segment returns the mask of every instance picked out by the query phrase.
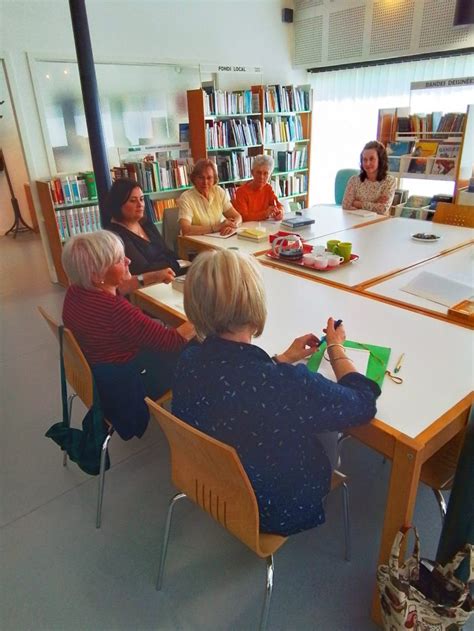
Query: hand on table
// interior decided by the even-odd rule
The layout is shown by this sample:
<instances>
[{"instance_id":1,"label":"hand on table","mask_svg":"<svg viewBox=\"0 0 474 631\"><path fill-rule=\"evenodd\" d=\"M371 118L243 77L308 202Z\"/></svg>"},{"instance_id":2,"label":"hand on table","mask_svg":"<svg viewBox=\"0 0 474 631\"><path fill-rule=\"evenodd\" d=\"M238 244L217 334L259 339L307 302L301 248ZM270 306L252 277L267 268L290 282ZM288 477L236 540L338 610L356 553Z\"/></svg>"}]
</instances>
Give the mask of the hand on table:
<instances>
[{"instance_id":1,"label":"hand on table","mask_svg":"<svg viewBox=\"0 0 474 631\"><path fill-rule=\"evenodd\" d=\"M351 209L363 209L363 204L362 202L358 200L354 200L352 203L352 205Z\"/></svg>"},{"instance_id":2,"label":"hand on table","mask_svg":"<svg viewBox=\"0 0 474 631\"><path fill-rule=\"evenodd\" d=\"M314 334L310 333L295 339L288 349L283 353L274 357L278 363L293 363L310 356L316 351L319 344L319 339Z\"/></svg>"},{"instance_id":3,"label":"hand on table","mask_svg":"<svg viewBox=\"0 0 474 631\"><path fill-rule=\"evenodd\" d=\"M268 207L268 219L279 221L283 218L283 210L281 207L273 205Z\"/></svg>"},{"instance_id":4,"label":"hand on table","mask_svg":"<svg viewBox=\"0 0 474 631\"><path fill-rule=\"evenodd\" d=\"M226 219L225 221L220 224L219 229L220 234L224 236L230 234L236 230L237 228L237 224L236 220L230 219Z\"/></svg>"},{"instance_id":5,"label":"hand on table","mask_svg":"<svg viewBox=\"0 0 474 631\"><path fill-rule=\"evenodd\" d=\"M167 284L171 283L176 276L175 272L170 268L166 268L152 273L155 275L154 283L162 283Z\"/></svg>"}]
</instances>

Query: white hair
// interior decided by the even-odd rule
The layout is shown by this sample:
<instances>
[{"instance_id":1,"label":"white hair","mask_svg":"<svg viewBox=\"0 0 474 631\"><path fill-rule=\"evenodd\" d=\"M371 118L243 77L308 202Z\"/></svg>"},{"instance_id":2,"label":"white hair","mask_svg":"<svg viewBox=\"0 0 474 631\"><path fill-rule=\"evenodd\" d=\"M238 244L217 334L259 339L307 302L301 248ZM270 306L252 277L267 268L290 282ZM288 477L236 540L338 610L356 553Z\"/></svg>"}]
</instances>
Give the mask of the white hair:
<instances>
[{"instance_id":1,"label":"white hair","mask_svg":"<svg viewBox=\"0 0 474 631\"><path fill-rule=\"evenodd\" d=\"M95 284L104 274L109 267L119 262L124 255L124 246L122 240L114 233L103 229L92 233L81 234L74 236L67 241L62 254L62 264L71 283L87 289L95 288Z\"/></svg>"},{"instance_id":2,"label":"white hair","mask_svg":"<svg viewBox=\"0 0 474 631\"><path fill-rule=\"evenodd\" d=\"M259 167L267 167L272 174L274 167L274 161L273 157L267 154L259 154L253 158L252 169Z\"/></svg>"}]
</instances>

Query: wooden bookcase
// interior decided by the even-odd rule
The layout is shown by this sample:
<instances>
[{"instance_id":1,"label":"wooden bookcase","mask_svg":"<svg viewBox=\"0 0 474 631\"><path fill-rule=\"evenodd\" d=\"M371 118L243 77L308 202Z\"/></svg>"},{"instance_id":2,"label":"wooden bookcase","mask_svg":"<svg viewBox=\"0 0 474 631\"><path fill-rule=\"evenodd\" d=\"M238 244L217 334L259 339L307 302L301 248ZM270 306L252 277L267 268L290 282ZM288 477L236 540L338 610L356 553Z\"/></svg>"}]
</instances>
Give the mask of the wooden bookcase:
<instances>
[{"instance_id":1,"label":"wooden bookcase","mask_svg":"<svg viewBox=\"0 0 474 631\"><path fill-rule=\"evenodd\" d=\"M95 206L99 203L93 200L61 205L55 205L52 198L49 181L36 181L36 185L42 211L49 247L57 277L59 283L67 288L68 284L68 279L61 262L63 241L59 231L57 221L57 213L62 210L85 208Z\"/></svg>"},{"instance_id":2,"label":"wooden bookcase","mask_svg":"<svg viewBox=\"0 0 474 631\"><path fill-rule=\"evenodd\" d=\"M278 163L275 158L275 168L272 178L274 185L276 178L287 179L297 177L304 177L306 184L305 190L280 197L280 199L301 200L305 206L309 205L308 199L310 164L311 121L312 117L311 109L300 111L290 111L277 109L277 111L265 111L265 91L274 86L265 86L257 85L249 88L259 104L258 110L239 114L211 114L206 111L205 101L206 95L204 89L189 90L187 94L189 121L189 139L191 151L194 161L219 155L220 152L244 151L250 157L266 152L276 154L278 150L284 151L306 147L306 161L304 167L282 171L278 171ZM233 120L252 119L261 123L262 142L251 145L247 144L233 147L211 147L207 145L206 124L217 121L231 121ZM268 142L265 135L266 124L276 121L284 125L290 121L294 130L296 121L301 132L297 139ZM220 182L224 187L238 185L251 178L242 178ZM308 102L312 104L312 94L310 86L305 86L308 93Z\"/></svg>"}]
</instances>

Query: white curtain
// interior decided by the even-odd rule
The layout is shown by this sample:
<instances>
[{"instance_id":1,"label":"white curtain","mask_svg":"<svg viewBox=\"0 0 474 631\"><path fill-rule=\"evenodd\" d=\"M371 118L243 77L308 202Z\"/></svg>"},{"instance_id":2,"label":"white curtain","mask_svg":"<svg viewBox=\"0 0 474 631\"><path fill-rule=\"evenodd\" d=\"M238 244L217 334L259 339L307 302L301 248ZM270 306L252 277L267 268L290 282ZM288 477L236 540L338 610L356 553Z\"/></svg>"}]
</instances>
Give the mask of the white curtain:
<instances>
[{"instance_id":1,"label":"white curtain","mask_svg":"<svg viewBox=\"0 0 474 631\"><path fill-rule=\"evenodd\" d=\"M342 168L358 168L360 152L365 143L376 138L378 113L381 108L410 106L410 82L474 76L474 55L459 55L451 57L320 73L309 75L314 94L312 125L310 203L334 203L334 183L336 172ZM455 89L452 90L450 107L445 101L441 106L434 98L432 105L422 111L460 111ZM433 188L433 182L418 180L404 181L403 186L415 194L427 193L427 188ZM448 182L436 182L436 189L430 193L452 192L453 186ZM469 102L474 104L474 91L472 89ZM465 141L474 142L473 138Z\"/></svg>"}]
</instances>

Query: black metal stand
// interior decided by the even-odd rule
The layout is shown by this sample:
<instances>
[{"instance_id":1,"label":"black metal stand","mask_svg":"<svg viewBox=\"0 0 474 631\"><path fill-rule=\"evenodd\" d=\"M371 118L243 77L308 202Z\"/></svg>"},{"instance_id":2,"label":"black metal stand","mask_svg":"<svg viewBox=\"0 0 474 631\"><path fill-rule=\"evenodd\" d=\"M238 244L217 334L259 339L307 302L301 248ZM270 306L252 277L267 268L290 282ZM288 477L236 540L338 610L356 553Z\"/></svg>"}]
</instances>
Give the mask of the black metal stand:
<instances>
[{"instance_id":1,"label":"black metal stand","mask_svg":"<svg viewBox=\"0 0 474 631\"><path fill-rule=\"evenodd\" d=\"M0 171L4 169L11 197L11 202L14 213L14 221L12 225L5 235L13 234L13 238L16 238L18 233L34 231L25 221L22 217L18 202L15 196L2 150L0 148Z\"/></svg>"}]
</instances>

